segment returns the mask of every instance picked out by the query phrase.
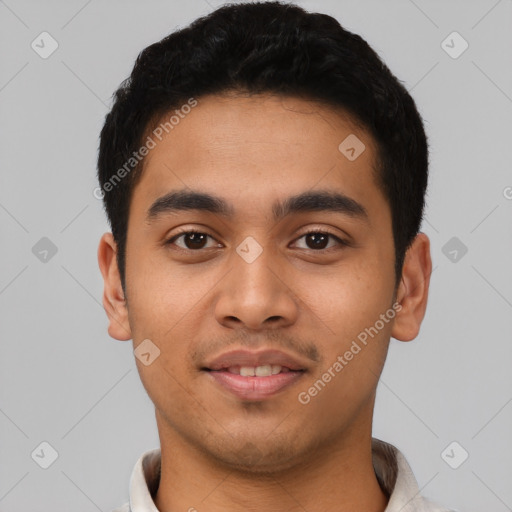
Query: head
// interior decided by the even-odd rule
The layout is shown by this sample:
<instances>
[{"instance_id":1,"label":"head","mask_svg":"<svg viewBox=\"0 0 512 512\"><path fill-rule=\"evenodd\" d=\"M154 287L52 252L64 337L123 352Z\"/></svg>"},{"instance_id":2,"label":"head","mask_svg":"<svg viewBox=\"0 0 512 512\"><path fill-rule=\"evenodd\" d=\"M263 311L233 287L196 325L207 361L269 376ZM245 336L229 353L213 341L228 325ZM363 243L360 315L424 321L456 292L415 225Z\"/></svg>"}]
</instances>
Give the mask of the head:
<instances>
[{"instance_id":1,"label":"head","mask_svg":"<svg viewBox=\"0 0 512 512\"><path fill-rule=\"evenodd\" d=\"M99 259L105 282L104 304L111 321L108 332L117 339L133 339L135 347L147 338L161 352L150 366L137 362L143 383L156 406L160 432L176 433L223 462L264 470L293 463L313 449L330 446L340 432L369 432L375 391L391 335L405 341L415 338L425 311L431 263L427 238L420 232L428 170L427 141L420 115L406 89L362 38L345 30L329 15L308 13L299 6L269 2L224 6L145 49L138 57L130 77L119 88L101 133L98 167L99 188L112 230L100 242ZM304 371L297 382L268 399L239 398L210 381L209 363L226 349L244 347L250 350L275 348L296 356ZM327 370L331 376L323 388L318 382ZM333 410L340 412L334 422L326 416ZM259 464L255 464L254 446L258 446ZM336 358L347 353L346 365Z\"/></svg>"}]
</instances>

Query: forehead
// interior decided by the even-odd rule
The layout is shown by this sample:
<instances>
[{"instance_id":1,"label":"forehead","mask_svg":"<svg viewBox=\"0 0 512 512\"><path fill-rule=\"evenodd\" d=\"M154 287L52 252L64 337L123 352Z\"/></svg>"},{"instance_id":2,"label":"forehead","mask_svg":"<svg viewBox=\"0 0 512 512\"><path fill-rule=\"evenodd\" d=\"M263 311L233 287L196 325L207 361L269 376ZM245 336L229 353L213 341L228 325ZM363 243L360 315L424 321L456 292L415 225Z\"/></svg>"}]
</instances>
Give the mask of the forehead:
<instances>
[{"instance_id":1,"label":"forehead","mask_svg":"<svg viewBox=\"0 0 512 512\"><path fill-rule=\"evenodd\" d=\"M379 192L375 183L376 146L372 137L345 112L320 103L299 98L273 95L258 95L225 94L200 97L197 105L167 130L145 159L141 178L134 192L134 203L138 197L145 204L173 189L190 189L233 198L247 206L256 206L267 201L274 203L275 197L295 195L316 188L338 190L349 196L357 196L360 201L372 201L372 196ZM160 123L164 123L173 113L162 116Z\"/></svg>"}]
</instances>

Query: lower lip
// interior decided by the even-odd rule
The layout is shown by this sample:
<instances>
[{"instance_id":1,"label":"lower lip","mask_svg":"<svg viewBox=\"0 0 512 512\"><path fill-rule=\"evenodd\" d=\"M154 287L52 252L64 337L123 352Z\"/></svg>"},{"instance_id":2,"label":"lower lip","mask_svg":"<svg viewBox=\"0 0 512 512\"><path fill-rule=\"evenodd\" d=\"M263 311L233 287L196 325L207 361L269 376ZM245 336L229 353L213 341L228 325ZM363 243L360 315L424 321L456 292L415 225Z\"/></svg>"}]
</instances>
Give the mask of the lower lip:
<instances>
[{"instance_id":1,"label":"lower lip","mask_svg":"<svg viewBox=\"0 0 512 512\"><path fill-rule=\"evenodd\" d=\"M263 377L249 376L247 377L225 371L208 371L207 373L218 383L226 389L241 399L252 400L261 400L272 396L289 386L299 379L303 375L304 371L292 371Z\"/></svg>"}]
</instances>

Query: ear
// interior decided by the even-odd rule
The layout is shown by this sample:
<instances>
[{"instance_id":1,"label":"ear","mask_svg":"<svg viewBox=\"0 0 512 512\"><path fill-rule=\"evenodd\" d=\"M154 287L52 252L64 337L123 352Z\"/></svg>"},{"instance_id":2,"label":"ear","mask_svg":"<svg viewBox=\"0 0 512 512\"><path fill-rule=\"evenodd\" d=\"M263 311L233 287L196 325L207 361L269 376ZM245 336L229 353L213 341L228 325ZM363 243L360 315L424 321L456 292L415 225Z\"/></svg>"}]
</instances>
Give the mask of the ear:
<instances>
[{"instance_id":1,"label":"ear","mask_svg":"<svg viewBox=\"0 0 512 512\"><path fill-rule=\"evenodd\" d=\"M105 233L101 238L98 249L98 261L104 282L103 305L109 319L109 323L108 332L111 337L121 341L125 341L131 339L131 331L128 319L128 312L125 298L121 283L120 275L117 263L117 246L114 240L112 233Z\"/></svg>"},{"instance_id":2,"label":"ear","mask_svg":"<svg viewBox=\"0 0 512 512\"><path fill-rule=\"evenodd\" d=\"M402 272L401 281L398 287L396 301L401 305L401 309L397 311L392 329L391 336L401 341L411 341L418 335L421 323L424 317L426 309L432 264L430 252L430 240L424 233L419 233L415 238L406 253Z\"/></svg>"}]
</instances>

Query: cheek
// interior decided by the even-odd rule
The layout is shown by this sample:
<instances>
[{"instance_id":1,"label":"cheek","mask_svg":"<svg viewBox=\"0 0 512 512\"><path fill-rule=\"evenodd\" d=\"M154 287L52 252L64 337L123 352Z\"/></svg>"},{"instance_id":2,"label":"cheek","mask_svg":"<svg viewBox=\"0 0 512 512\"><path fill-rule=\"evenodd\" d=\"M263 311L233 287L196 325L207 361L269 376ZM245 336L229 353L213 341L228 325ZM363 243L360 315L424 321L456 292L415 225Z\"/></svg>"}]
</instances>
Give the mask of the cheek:
<instances>
[{"instance_id":1,"label":"cheek","mask_svg":"<svg viewBox=\"0 0 512 512\"><path fill-rule=\"evenodd\" d=\"M342 265L327 274L307 275L299 273L293 277L294 290L310 311L314 313L313 319L321 320L319 326L323 328L328 336L342 341L355 336L366 327L373 325L378 318L383 313L391 306L393 291L393 275L386 269L382 268L382 262L361 259Z\"/></svg>"},{"instance_id":2,"label":"cheek","mask_svg":"<svg viewBox=\"0 0 512 512\"><path fill-rule=\"evenodd\" d=\"M201 299L208 292L208 280L202 280L200 275L193 278L177 265L171 265L159 251L155 254L148 251L144 253L133 251L126 265L127 275L127 294L129 301L129 315L132 332L139 336L148 337L152 336L156 339L166 339L172 334L172 330L179 329L178 321L184 317L201 308Z\"/></svg>"},{"instance_id":3,"label":"cheek","mask_svg":"<svg viewBox=\"0 0 512 512\"><path fill-rule=\"evenodd\" d=\"M179 313L176 316L169 314L169 309L159 301L138 306L138 310L132 314L136 343L135 348L148 339L157 347L152 349L156 355L149 365L143 364L143 358L136 358L136 362L141 381L147 393L157 408L161 410L174 411L178 414L183 410L188 408L187 403L193 404L195 392L191 377L197 374L197 370L190 361L190 348L193 341L194 327L198 322Z\"/></svg>"},{"instance_id":4,"label":"cheek","mask_svg":"<svg viewBox=\"0 0 512 512\"><path fill-rule=\"evenodd\" d=\"M191 370L188 352L194 341L201 318L205 318L208 293L215 281L200 273L191 279L190 273L186 273L176 265L172 267L162 256L133 251L131 257L131 261L127 262L127 279L128 315L133 337L136 346L144 340L148 339L157 346L160 353L154 364L146 366L137 362L142 380L150 386L154 380L156 386L160 380L171 386L176 385L172 377L179 381L184 381L183 376ZM156 372L153 365L161 375L159 379L154 376Z\"/></svg>"},{"instance_id":5,"label":"cheek","mask_svg":"<svg viewBox=\"0 0 512 512\"><path fill-rule=\"evenodd\" d=\"M309 400L313 414L317 417L324 417L326 412L339 411L338 422L342 423L368 409L371 405L379 377L385 362L394 313L385 302L377 300L372 302L367 299L357 307L351 309L347 306L344 310L339 312L337 320L333 328L336 334L328 340L324 339L322 343L324 362L308 380L308 386L302 389L302 402Z\"/></svg>"},{"instance_id":6,"label":"cheek","mask_svg":"<svg viewBox=\"0 0 512 512\"><path fill-rule=\"evenodd\" d=\"M392 308L393 285L392 262L386 266L375 258L361 259L357 262L332 274L328 279L316 281L318 285L308 298L308 305L323 322L319 323L325 336L317 340L322 346L325 361L314 377L313 382L328 380L327 389L318 393L323 396L317 401L327 408L335 406L346 399L349 403L352 397L360 396L361 403L372 396L377 377L380 373L386 357L393 320L396 312ZM322 388L321 382L316 386Z\"/></svg>"}]
</instances>

